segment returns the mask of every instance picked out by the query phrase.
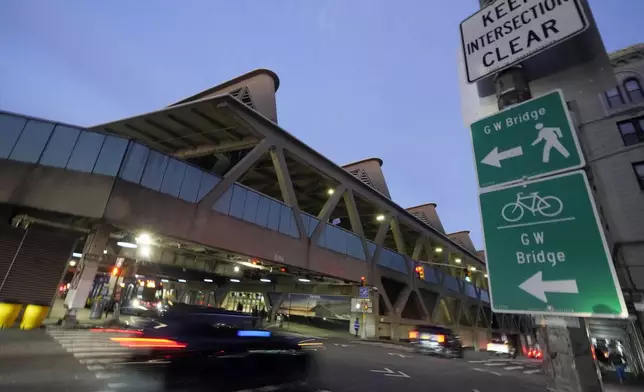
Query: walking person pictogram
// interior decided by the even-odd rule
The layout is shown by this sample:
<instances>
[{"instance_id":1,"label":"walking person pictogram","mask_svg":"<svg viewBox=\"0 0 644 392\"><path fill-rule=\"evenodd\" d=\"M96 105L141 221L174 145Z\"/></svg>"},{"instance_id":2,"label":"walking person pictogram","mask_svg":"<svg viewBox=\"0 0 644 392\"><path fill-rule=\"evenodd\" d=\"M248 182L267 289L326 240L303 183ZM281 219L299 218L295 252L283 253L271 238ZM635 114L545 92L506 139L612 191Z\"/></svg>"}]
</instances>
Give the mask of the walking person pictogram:
<instances>
[{"instance_id":1,"label":"walking person pictogram","mask_svg":"<svg viewBox=\"0 0 644 392\"><path fill-rule=\"evenodd\" d=\"M543 161L544 163L548 163L550 158L550 153L553 147L565 158L569 158L570 154L566 148L562 144L559 139L563 137L561 129L553 127L544 127L543 123L539 123L534 127L539 131L538 138L530 145L534 146L544 140Z\"/></svg>"}]
</instances>

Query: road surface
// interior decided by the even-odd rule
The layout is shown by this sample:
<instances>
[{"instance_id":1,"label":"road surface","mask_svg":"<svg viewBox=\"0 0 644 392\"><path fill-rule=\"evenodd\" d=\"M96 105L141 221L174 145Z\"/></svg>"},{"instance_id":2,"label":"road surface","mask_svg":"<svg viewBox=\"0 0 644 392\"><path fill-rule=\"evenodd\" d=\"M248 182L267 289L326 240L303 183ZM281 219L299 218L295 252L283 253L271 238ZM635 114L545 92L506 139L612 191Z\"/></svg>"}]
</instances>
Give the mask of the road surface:
<instances>
[{"instance_id":1,"label":"road surface","mask_svg":"<svg viewBox=\"0 0 644 392\"><path fill-rule=\"evenodd\" d=\"M320 390L335 392L391 391L474 392L535 392L544 390L544 379L538 364L528 360L510 360L490 358L486 355L471 353L463 359L445 359L419 355L408 351L406 347L374 342L365 342L337 339L322 339L296 335L294 339L308 343L324 343L311 348L318 348L321 380ZM11 331L18 337L0 339L0 390L18 392L99 392L161 391L160 381L145 373L121 364L124 354L119 347L110 346L96 340L96 333L80 330L57 330L23 332Z\"/></svg>"}]
</instances>

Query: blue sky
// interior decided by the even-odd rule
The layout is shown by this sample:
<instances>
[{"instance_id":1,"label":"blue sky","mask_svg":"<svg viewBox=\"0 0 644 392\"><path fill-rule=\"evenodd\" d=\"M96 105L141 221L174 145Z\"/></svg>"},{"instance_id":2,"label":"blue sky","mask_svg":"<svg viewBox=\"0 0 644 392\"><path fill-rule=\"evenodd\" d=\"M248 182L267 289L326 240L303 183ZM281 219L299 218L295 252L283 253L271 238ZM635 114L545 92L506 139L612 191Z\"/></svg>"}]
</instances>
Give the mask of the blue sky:
<instances>
[{"instance_id":1,"label":"blue sky","mask_svg":"<svg viewBox=\"0 0 644 392\"><path fill-rule=\"evenodd\" d=\"M437 202L439 214L447 231L469 230L477 247L482 245L475 179L468 131L462 122L456 64L459 22L477 10L478 0L441 1L429 0L304 0L240 1L207 0L173 1L1 0L0 5L0 109L81 125L92 125L157 109L245 72L260 67L275 70L282 82L278 95L278 108L280 125L340 165L375 155L385 160L383 167L394 201L405 207L430 202ZM644 41L640 28L644 7L643 0L590 0L608 51Z\"/></svg>"}]
</instances>

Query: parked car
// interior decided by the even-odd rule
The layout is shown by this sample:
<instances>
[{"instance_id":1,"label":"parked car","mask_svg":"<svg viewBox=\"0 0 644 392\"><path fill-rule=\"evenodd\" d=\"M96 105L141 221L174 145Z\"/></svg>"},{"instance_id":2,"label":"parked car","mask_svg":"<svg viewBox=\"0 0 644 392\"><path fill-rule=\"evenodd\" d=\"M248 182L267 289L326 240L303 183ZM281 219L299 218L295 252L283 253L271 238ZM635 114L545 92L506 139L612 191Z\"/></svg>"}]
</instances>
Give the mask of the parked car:
<instances>
[{"instance_id":1,"label":"parked car","mask_svg":"<svg viewBox=\"0 0 644 392\"><path fill-rule=\"evenodd\" d=\"M409 332L409 343L415 348L416 352L423 354L428 354L437 355L450 358L463 358L463 348L459 337L454 334L453 331L447 328L435 326L420 326Z\"/></svg>"}]
</instances>

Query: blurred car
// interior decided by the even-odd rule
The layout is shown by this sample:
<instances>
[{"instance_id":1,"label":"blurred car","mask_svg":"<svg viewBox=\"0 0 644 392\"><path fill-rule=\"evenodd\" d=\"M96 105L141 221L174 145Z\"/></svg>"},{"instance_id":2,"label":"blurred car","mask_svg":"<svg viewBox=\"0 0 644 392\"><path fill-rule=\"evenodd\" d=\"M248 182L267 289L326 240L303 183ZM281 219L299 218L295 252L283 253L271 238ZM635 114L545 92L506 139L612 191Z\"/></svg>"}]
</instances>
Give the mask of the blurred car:
<instances>
[{"instance_id":1,"label":"blurred car","mask_svg":"<svg viewBox=\"0 0 644 392\"><path fill-rule=\"evenodd\" d=\"M543 359L543 353L541 349L537 348L530 348L527 353L528 358L535 359Z\"/></svg>"},{"instance_id":2,"label":"blurred car","mask_svg":"<svg viewBox=\"0 0 644 392\"><path fill-rule=\"evenodd\" d=\"M446 357L452 357L463 358L463 348L460 339L450 329L436 326L420 326L409 332L409 343L414 347L416 352L423 354L431 354Z\"/></svg>"},{"instance_id":3,"label":"blurred car","mask_svg":"<svg viewBox=\"0 0 644 392\"><path fill-rule=\"evenodd\" d=\"M268 387L272 390L299 391L313 390L316 377L316 360L313 352L309 350L310 344L300 345L297 339L276 335L269 331L252 328L253 317L240 313L204 307L171 303L163 307L149 309L129 318L126 323L106 329L94 328L92 332L122 332L109 339L127 349L129 353L126 362L130 367L157 372L166 391L175 388L193 391L209 390L226 391L251 390Z\"/></svg>"},{"instance_id":4,"label":"blurred car","mask_svg":"<svg viewBox=\"0 0 644 392\"><path fill-rule=\"evenodd\" d=\"M494 339L489 343L487 345L487 352L496 355L508 356L510 358L516 358L516 348L508 341L504 341L500 339Z\"/></svg>"}]
</instances>

